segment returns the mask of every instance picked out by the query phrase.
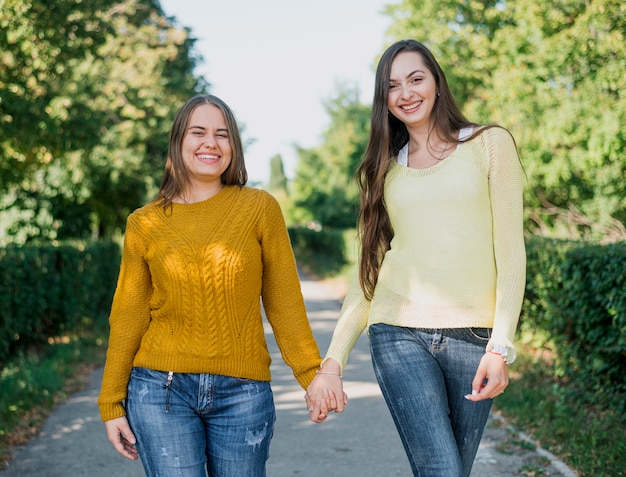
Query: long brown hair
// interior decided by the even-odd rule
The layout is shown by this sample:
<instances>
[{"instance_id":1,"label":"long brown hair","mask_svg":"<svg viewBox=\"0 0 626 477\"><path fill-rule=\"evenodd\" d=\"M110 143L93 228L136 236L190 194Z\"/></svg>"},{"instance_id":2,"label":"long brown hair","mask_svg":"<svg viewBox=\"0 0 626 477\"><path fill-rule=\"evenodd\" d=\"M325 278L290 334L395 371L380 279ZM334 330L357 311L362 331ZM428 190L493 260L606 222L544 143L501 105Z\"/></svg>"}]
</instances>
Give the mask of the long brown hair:
<instances>
[{"instance_id":1,"label":"long brown hair","mask_svg":"<svg viewBox=\"0 0 626 477\"><path fill-rule=\"evenodd\" d=\"M387 105L388 100L391 64L400 52L415 52L421 55L425 65L433 75L437 86L438 96L432 111L432 127L430 133L434 132L443 140L453 143L460 142L453 134L464 127L477 126L465 118L452 95L443 70L427 47L417 41L408 39L396 42L383 53L377 67L371 117L370 137L363 161L357 170L356 176L361 195L358 225L361 242L359 269L360 284L365 296L370 301L373 297L379 270L385 253L389 248L394 234L384 202L384 184L389 165L409 139L408 131L402 122L389 113ZM467 140L473 139L479 131L475 131Z\"/></svg>"},{"instance_id":2,"label":"long brown hair","mask_svg":"<svg viewBox=\"0 0 626 477\"><path fill-rule=\"evenodd\" d=\"M225 185L238 185L242 186L246 184L248 177L245 165L243 149L239 129L234 114L224 101L214 95L196 95L188 100L178 111L173 123L170 134L167 159L159 193L155 200L162 200L159 204L166 208L170 206L174 198L183 195L190 183L189 173L182 157L182 146L190 118L196 108L201 105L210 104L215 106L222 111L227 125L229 140L232 152L232 160L228 167L221 176L221 182Z\"/></svg>"}]
</instances>

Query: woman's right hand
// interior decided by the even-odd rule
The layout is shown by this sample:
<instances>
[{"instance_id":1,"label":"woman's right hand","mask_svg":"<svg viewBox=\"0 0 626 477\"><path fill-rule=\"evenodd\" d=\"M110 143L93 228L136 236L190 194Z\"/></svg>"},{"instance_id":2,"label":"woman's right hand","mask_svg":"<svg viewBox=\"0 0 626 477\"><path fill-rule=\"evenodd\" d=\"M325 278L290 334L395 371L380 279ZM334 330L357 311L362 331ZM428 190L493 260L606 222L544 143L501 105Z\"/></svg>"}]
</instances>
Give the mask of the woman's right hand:
<instances>
[{"instance_id":1,"label":"woman's right hand","mask_svg":"<svg viewBox=\"0 0 626 477\"><path fill-rule=\"evenodd\" d=\"M340 412L344 412L344 407L348 402L347 396L343 390L343 383L340 375L341 367L335 360L328 359L324 364L321 370L308 387L305 395L305 399L310 418L312 422L320 423L325 421L330 411Z\"/></svg>"},{"instance_id":2,"label":"woman's right hand","mask_svg":"<svg viewBox=\"0 0 626 477\"><path fill-rule=\"evenodd\" d=\"M136 439L130 428L126 417L121 417L104 422L109 440L117 451L119 453L126 458L132 460L138 460L138 452L134 445L136 443Z\"/></svg>"}]
</instances>

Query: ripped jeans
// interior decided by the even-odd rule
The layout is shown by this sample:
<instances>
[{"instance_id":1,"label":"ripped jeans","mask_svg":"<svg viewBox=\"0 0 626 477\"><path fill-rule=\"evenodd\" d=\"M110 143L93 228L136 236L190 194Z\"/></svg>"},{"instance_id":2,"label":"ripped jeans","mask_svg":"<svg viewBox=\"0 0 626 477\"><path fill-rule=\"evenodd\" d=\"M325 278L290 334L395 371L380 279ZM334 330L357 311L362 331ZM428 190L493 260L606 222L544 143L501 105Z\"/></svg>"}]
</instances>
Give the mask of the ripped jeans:
<instances>
[{"instance_id":1,"label":"ripped jeans","mask_svg":"<svg viewBox=\"0 0 626 477\"><path fill-rule=\"evenodd\" d=\"M270 442L273 434L275 418L275 408L270 383L212 374L169 373L142 368L133 368L129 384L126 405L128 421L137 439L137 446L147 477L231 477L236 476L265 477Z\"/></svg>"}]
</instances>

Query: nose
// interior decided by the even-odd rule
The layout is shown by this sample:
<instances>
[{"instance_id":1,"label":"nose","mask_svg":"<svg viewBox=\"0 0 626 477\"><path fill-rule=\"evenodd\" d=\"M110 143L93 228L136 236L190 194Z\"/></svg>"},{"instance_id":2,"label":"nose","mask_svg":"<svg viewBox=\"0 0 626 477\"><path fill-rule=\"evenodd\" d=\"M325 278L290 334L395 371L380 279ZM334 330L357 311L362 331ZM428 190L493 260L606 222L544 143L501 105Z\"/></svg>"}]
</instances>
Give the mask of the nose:
<instances>
[{"instance_id":1,"label":"nose","mask_svg":"<svg viewBox=\"0 0 626 477\"><path fill-rule=\"evenodd\" d=\"M208 148L215 149L217 145L217 143L214 137L210 135L207 135L204 141L204 146Z\"/></svg>"},{"instance_id":2,"label":"nose","mask_svg":"<svg viewBox=\"0 0 626 477\"><path fill-rule=\"evenodd\" d=\"M404 84L402 85L401 86L401 96L403 99L408 97L411 96L412 91L409 84Z\"/></svg>"}]
</instances>

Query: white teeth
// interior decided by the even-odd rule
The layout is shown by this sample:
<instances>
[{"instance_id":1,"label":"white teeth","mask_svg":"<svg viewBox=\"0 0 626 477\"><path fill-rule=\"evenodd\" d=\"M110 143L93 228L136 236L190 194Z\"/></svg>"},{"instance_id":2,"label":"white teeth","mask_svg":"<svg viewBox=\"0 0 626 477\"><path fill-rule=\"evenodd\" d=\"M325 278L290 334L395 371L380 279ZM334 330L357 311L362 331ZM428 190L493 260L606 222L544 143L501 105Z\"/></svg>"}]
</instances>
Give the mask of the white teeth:
<instances>
[{"instance_id":1,"label":"white teeth","mask_svg":"<svg viewBox=\"0 0 626 477\"><path fill-rule=\"evenodd\" d=\"M419 101L409 105L401 106L401 109L408 110L413 109L418 106L421 102L422 101Z\"/></svg>"},{"instance_id":2,"label":"white teeth","mask_svg":"<svg viewBox=\"0 0 626 477\"><path fill-rule=\"evenodd\" d=\"M220 157L216 155L205 154L201 154L197 156L199 157L198 158L202 160L208 160L217 159Z\"/></svg>"}]
</instances>

